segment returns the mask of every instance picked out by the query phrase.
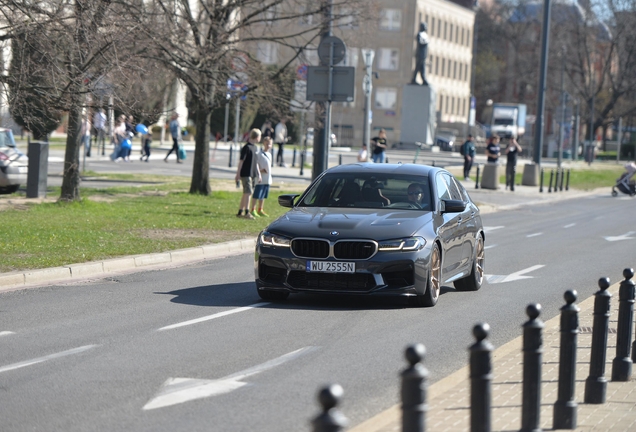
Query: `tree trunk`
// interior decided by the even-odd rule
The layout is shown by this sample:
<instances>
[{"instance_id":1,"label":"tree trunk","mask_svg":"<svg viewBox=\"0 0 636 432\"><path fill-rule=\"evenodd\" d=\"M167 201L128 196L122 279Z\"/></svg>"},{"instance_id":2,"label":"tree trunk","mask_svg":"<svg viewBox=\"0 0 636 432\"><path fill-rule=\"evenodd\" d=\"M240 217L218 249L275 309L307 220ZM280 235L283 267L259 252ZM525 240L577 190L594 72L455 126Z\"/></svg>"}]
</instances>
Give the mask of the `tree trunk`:
<instances>
[{"instance_id":1,"label":"tree trunk","mask_svg":"<svg viewBox=\"0 0 636 432\"><path fill-rule=\"evenodd\" d=\"M80 179L79 152L80 148L82 115L82 110L81 105L78 100L75 100L69 112L68 119L68 126L63 176L63 184L62 182L60 201L80 201L80 189L79 191Z\"/></svg>"},{"instance_id":2,"label":"tree trunk","mask_svg":"<svg viewBox=\"0 0 636 432\"><path fill-rule=\"evenodd\" d=\"M195 141L195 149L190 193L195 194L209 195L212 191L209 182L209 134L208 127L209 111L204 100L195 100L194 106L196 110L195 117L196 132Z\"/></svg>"}]
</instances>

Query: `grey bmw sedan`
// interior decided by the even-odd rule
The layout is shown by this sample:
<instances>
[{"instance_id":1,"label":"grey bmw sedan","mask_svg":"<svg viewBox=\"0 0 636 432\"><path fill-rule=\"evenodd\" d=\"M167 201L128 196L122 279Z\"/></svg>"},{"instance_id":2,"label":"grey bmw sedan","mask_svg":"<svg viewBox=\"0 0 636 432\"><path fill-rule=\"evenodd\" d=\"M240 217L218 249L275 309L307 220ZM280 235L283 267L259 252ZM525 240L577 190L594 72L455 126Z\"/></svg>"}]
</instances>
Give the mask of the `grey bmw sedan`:
<instances>
[{"instance_id":1,"label":"grey bmw sedan","mask_svg":"<svg viewBox=\"0 0 636 432\"><path fill-rule=\"evenodd\" d=\"M434 306L439 299L441 287L452 282L458 291L478 291L483 283L485 258L484 245L485 237L479 210L462 185L446 170L430 166L410 164L380 164L364 163L334 167L324 172L300 195L281 195L278 200L280 205L291 209L259 234L255 254L255 275L258 294L263 300L284 300L292 293L320 293L358 295L390 295L407 297L416 306Z\"/></svg>"}]
</instances>

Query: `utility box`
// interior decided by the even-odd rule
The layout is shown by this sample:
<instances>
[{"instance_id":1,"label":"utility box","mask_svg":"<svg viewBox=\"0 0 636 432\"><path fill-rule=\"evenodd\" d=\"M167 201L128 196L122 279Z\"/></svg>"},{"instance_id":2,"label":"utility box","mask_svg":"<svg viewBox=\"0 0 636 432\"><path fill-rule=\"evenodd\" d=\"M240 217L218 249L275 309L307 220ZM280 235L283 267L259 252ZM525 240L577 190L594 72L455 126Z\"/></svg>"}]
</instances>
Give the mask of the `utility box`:
<instances>
[{"instance_id":1,"label":"utility box","mask_svg":"<svg viewBox=\"0 0 636 432\"><path fill-rule=\"evenodd\" d=\"M489 162L484 165L482 178L481 183L481 189L490 189L497 190L499 186L500 167L498 163L494 162Z\"/></svg>"},{"instance_id":2,"label":"utility box","mask_svg":"<svg viewBox=\"0 0 636 432\"><path fill-rule=\"evenodd\" d=\"M28 145L28 166L27 187L26 194L27 198L31 198L46 197L48 169L49 143L47 142L30 142Z\"/></svg>"}]
</instances>

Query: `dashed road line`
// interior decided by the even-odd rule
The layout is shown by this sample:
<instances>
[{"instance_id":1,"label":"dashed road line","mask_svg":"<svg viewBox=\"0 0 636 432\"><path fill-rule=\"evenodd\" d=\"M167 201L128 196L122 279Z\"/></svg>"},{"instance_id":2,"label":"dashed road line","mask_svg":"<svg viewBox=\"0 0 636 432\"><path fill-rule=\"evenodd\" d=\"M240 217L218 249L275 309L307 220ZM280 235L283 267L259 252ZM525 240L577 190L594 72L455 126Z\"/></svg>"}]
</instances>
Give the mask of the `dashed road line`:
<instances>
[{"instance_id":1,"label":"dashed road line","mask_svg":"<svg viewBox=\"0 0 636 432\"><path fill-rule=\"evenodd\" d=\"M256 308L262 307L271 304L267 302L263 302L244 307L237 308L222 312L186 321L174 324L160 328L156 331L162 331L169 330L199 323L230 315L242 312Z\"/></svg>"},{"instance_id":2,"label":"dashed road line","mask_svg":"<svg viewBox=\"0 0 636 432\"><path fill-rule=\"evenodd\" d=\"M8 331L1 331L0 333L0 337L15 334L14 332Z\"/></svg>"},{"instance_id":3,"label":"dashed road line","mask_svg":"<svg viewBox=\"0 0 636 432\"><path fill-rule=\"evenodd\" d=\"M84 346L57 353L51 354L46 356L33 359L21 362L8 365L0 368L0 373L18 369L51 360L67 356L81 353L89 350L98 346L99 345L88 345Z\"/></svg>"},{"instance_id":4,"label":"dashed road line","mask_svg":"<svg viewBox=\"0 0 636 432\"><path fill-rule=\"evenodd\" d=\"M565 225L564 228L566 229L576 226L576 223L570 223L572 224Z\"/></svg>"},{"instance_id":5,"label":"dashed road line","mask_svg":"<svg viewBox=\"0 0 636 432\"><path fill-rule=\"evenodd\" d=\"M529 238L539 236L540 236L544 233L541 232L536 233L530 234L525 237Z\"/></svg>"}]
</instances>

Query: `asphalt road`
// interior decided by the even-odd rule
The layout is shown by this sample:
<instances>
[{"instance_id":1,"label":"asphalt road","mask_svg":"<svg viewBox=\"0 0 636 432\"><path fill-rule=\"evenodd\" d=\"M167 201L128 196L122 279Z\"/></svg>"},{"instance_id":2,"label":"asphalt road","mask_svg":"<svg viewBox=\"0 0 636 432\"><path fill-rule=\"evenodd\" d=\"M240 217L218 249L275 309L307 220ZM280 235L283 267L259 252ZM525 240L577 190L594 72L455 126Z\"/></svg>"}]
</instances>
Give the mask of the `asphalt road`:
<instances>
[{"instance_id":1,"label":"asphalt road","mask_svg":"<svg viewBox=\"0 0 636 432\"><path fill-rule=\"evenodd\" d=\"M342 409L353 426L398 402L398 373L404 367L403 350L408 343L423 342L427 348L426 363L434 382L466 364L473 325L483 320L492 326L491 341L496 347L520 335L528 302L542 303L544 320L555 316L563 303L563 291L576 288L582 300L596 291L598 277L609 276L613 283L620 280L622 269L635 265L634 200L602 195L484 215L487 252L486 272L490 281L476 293L461 293L446 287L436 307L428 309L409 308L399 300L303 296L292 296L284 304L261 303L254 289L252 254L240 255L184 267L119 276L103 280L1 293L0 323L0 426L2 431L114 431L287 431L310 430L308 421L319 411L314 397L320 384L337 381L346 389Z\"/></svg>"}]
</instances>

